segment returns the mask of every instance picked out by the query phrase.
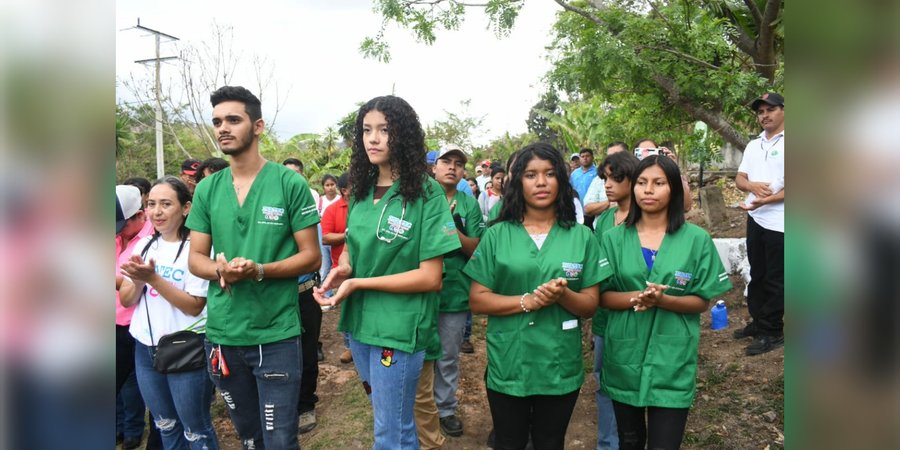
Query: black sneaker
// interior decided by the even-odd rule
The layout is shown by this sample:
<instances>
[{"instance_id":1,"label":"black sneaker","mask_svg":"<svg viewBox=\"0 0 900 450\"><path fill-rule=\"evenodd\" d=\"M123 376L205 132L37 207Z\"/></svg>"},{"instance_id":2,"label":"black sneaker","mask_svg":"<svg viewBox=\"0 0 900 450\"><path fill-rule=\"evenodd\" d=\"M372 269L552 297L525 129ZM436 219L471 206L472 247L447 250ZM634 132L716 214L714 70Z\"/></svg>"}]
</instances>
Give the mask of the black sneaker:
<instances>
[{"instance_id":1,"label":"black sneaker","mask_svg":"<svg viewBox=\"0 0 900 450\"><path fill-rule=\"evenodd\" d=\"M449 436L455 437L459 437L463 435L463 425L461 421L454 414L449 416L440 418L440 427L443 432Z\"/></svg>"},{"instance_id":2,"label":"black sneaker","mask_svg":"<svg viewBox=\"0 0 900 450\"><path fill-rule=\"evenodd\" d=\"M468 340L464 340L461 345L460 348L460 352L463 353L468 353L470 354L475 352L474 347L472 343Z\"/></svg>"},{"instance_id":3,"label":"black sneaker","mask_svg":"<svg viewBox=\"0 0 900 450\"><path fill-rule=\"evenodd\" d=\"M753 342L745 348L746 355L751 356L762 354L769 352L784 345L784 336L773 336L761 335L756 337L755 337Z\"/></svg>"},{"instance_id":4,"label":"black sneaker","mask_svg":"<svg viewBox=\"0 0 900 450\"><path fill-rule=\"evenodd\" d=\"M486 444L487 447L493 449L495 444L495 430L492 428L489 434Z\"/></svg>"},{"instance_id":5,"label":"black sneaker","mask_svg":"<svg viewBox=\"0 0 900 450\"><path fill-rule=\"evenodd\" d=\"M325 357L322 347L322 343L318 341L317 346L317 358L318 362L320 362L324 361Z\"/></svg>"},{"instance_id":6,"label":"black sneaker","mask_svg":"<svg viewBox=\"0 0 900 450\"><path fill-rule=\"evenodd\" d=\"M125 450L130 450L139 448L141 444L142 437L124 437L122 447Z\"/></svg>"},{"instance_id":7,"label":"black sneaker","mask_svg":"<svg viewBox=\"0 0 900 450\"><path fill-rule=\"evenodd\" d=\"M734 331L733 336L736 339L741 339L749 337L756 337L759 333L754 323L751 323L743 328L738 329Z\"/></svg>"}]
</instances>

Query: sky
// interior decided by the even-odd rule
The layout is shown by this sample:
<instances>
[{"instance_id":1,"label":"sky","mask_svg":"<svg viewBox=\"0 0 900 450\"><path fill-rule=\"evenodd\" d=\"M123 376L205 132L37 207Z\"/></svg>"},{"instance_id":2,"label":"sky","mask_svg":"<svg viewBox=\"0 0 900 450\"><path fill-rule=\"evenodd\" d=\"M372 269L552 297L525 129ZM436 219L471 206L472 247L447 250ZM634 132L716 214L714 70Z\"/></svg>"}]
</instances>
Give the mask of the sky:
<instances>
[{"instance_id":1,"label":"sky","mask_svg":"<svg viewBox=\"0 0 900 450\"><path fill-rule=\"evenodd\" d=\"M161 56L178 55L178 47L213 42L213 24L233 27L233 46L243 62L232 84L241 84L251 89L258 84L249 68L252 54L270 61L284 101L273 128L281 140L305 132L320 133L356 108L358 103L392 92L408 101L418 113L424 125L446 118L446 112L465 113L460 101L469 100L468 115L485 119L472 140L479 146L508 132L512 135L525 132L528 112L545 89L542 78L551 67L545 56L558 6L550 0L526 1L511 35L497 39L480 8L471 9L459 31L439 31L434 45L418 44L410 31L391 25L384 34L391 47L392 62L386 64L363 58L358 49L364 37L376 35L382 20L369 0L301 1L274 0L265 2L140 0L130 1L119 0L116 12L116 101L129 103L136 100L120 82L131 77L151 79L151 69L133 61L155 57L153 36L132 28L140 17L141 25L178 37L180 41L162 44ZM178 75L179 60L163 64L162 84L174 83ZM263 119L274 116L274 102L263 97Z\"/></svg>"}]
</instances>

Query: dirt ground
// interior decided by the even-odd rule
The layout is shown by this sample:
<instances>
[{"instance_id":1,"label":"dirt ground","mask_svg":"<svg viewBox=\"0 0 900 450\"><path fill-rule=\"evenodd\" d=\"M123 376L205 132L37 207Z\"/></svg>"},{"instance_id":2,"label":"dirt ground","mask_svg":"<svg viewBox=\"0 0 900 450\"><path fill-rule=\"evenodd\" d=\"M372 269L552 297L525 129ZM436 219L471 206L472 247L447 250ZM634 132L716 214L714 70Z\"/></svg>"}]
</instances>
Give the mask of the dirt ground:
<instances>
[{"instance_id":1,"label":"dirt ground","mask_svg":"<svg viewBox=\"0 0 900 450\"><path fill-rule=\"evenodd\" d=\"M709 328L709 312L703 314L699 355L697 396L689 417L683 445L684 449L756 449L783 448L784 349L753 357L744 356L743 349L748 341L736 341L730 336L733 330L746 324L750 318L743 297L744 283L737 277L732 277L734 288L723 297L729 309L729 328L712 332ZM366 449L372 446L372 422L371 409L351 363L342 365L337 358L343 350L342 336L336 331L339 310L324 313L321 339L327 357L320 365L317 412L318 426L311 432L300 436L303 449ZM473 331L474 354L462 354L458 414L464 422L465 432L461 438L447 438L444 449L485 449L489 431L492 427L483 378L486 363L485 316L475 316ZM596 409L593 395L598 387L591 373L590 321L584 321L584 354L586 377L566 437L566 449L593 449L596 444ZM220 400L216 399L214 412L221 448L228 450L239 450L240 444ZM713 237L740 237L744 236L745 212L729 207L728 222L710 230ZM705 226L701 211L697 208L688 215L689 221Z\"/></svg>"}]
</instances>

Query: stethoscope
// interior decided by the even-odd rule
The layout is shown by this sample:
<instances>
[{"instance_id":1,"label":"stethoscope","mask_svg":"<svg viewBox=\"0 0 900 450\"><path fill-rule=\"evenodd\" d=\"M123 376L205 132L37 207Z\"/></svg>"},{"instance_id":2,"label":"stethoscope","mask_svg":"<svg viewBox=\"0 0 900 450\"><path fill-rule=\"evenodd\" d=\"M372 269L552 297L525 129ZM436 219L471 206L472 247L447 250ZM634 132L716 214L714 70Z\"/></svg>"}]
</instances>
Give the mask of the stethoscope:
<instances>
[{"instance_id":1,"label":"stethoscope","mask_svg":"<svg viewBox=\"0 0 900 450\"><path fill-rule=\"evenodd\" d=\"M393 194L383 207L379 220L376 224L375 236L379 240L389 244L395 240L399 234L393 227L388 227L389 231L394 234L392 238L388 238L381 235L380 230L385 211L392 201L396 200L400 200L402 205L401 214L399 221L400 225L404 221L406 208L406 202L397 198L396 194Z\"/></svg>"}]
</instances>

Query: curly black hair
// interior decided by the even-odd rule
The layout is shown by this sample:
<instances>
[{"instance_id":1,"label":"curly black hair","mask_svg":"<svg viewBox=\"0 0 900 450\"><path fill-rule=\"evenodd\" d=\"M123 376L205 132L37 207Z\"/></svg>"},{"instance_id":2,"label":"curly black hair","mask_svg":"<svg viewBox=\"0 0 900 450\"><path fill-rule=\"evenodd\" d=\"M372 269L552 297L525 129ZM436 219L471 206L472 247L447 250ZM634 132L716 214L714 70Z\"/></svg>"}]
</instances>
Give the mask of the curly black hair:
<instances>
[{"instance_id":1,"label":"curly black hair","mask_svg":"<svg viewBox=\"0 0 900 450\"><path fill-rule=\"evenodd\" d=\"M511 155L512 163L508 175L508 182L504 184L502 206L498 217L495 222L508 221L522 223L526 207L522 185L522 176L529 162L535 158L549 161L553 166L558 185L558 189L555 204L557 222L564 228L571 228L576 222L576 215L574 203L575 192L570 183L568 173L568 166L559 151L548 143L539 142L528 145L516 152L514 162Z\"/></svg>"},{"instance_id":2,"label":"curly black hair","mask_svg":"<svg viewBox=\"0 0 900 450\"><path fill-rule=\"evenodd\" d=\"M358 110L354 131L355 135L349 171L353 196L358 202L364 200L377 181L379 171L378 167L369 161L363 137L363 120L366 114L373 110L381 112L387 118L389 159L392 172L400 179L399 193L406 202L411 202L423 196L423 188L427 175L425 135L417 114L407 102L399 97L388 95L373 98Z\"/></svg>"}]
</instances>

